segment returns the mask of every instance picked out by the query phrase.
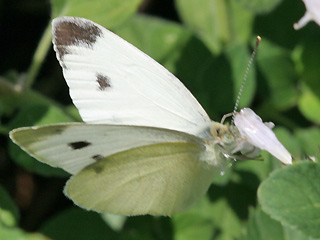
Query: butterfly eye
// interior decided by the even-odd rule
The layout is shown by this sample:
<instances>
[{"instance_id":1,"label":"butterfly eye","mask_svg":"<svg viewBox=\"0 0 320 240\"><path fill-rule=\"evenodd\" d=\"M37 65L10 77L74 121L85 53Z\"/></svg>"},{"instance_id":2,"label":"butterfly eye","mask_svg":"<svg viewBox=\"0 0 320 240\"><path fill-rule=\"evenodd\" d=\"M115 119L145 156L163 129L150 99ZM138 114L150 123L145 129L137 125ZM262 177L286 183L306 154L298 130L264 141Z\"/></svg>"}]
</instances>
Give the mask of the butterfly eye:
<instances>
[{"instance_id":1,"label":"butterfly eye","mask_svg":"<svg viewBox=\"0 0 320 240\"><path fill-rule=\"evenodd\" d=\"M235 144L235 139L239 138L239 133L237 129L235 127L228 124L223 124L215 122L214 121L211 125L210 130L211 135L216 143L223 147L227 149L227 152L229 152L229 150L235 148L233 147Z\"/></svg>"},{"instance_id":2,"label":"butterfly eye","mask_svg":"<svg viewBox=\"0 0 320 240\"><path fill-rule=\"evenodd\" d=\"M228 126L215 122L210 126L210 132L213 138L217 140L223 140L223 139L225 135L228 131Z\"/></svg>"}]
</instances>

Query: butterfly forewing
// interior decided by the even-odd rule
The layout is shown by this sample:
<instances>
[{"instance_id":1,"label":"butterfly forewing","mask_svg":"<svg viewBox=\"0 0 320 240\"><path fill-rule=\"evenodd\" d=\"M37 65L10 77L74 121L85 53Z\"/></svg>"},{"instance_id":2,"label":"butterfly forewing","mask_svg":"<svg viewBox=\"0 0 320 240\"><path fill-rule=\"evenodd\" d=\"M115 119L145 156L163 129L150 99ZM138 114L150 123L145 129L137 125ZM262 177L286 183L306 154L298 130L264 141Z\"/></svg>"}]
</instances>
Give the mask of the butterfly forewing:
<instances>
[{"instance_id":1,"label":"butterfly forewing","mask_svg":"<svg viewBox=\"0 0 320 240\"><path fill-rule=\"evenodd\" d=\"M131 126L90 124L72 123L63 124L34 127L28 127L17 129L10 132L10 136L12 140L28 153L36 158L40 161L55 167L59 167L72 174L77 173L86 166L112 154L145 145L167 142L196 142L201 145L203 144L201 139L191 135L170 130L147 127L135 127Z\"/></svg>"},{"instance_id":2,"label":"butterfly forewing","mask_svg":"<svg viewBox=\"0 0 320 240\"><path fill-rule=\"evenodd\" d=\"M178 130L192 134L196 134L201 126L211 121L199 103L177 78L154 60L121 38L92 21L80 18L68 17L62 17L53 20L53 41L58 60L63 68L64 76L70 89L70 94L84 121L88 123L104 123L113 124L149 126Z\"/></svg>"}]
</instances>

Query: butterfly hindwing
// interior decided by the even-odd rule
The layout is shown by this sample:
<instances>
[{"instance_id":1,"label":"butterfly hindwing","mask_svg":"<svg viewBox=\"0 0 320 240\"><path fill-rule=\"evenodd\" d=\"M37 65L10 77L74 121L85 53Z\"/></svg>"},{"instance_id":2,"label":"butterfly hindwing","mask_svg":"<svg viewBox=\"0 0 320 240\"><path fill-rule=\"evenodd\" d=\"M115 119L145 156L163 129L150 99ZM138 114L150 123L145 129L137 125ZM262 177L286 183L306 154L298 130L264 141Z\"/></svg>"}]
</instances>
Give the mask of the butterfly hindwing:
<instances>
[{"instance_id":1,"label":"butterfly hindwing","mask_svg":"<svg viewBox=\"0 0 320 240\"><path fill-rule=\"evenodd\" d=\"M118 214L131 215L151 214L152 215L170 215L186 210L196 203L205 193L209 187L216 172L217 168L200 160L204 149L201 145L194 143L181 143L163 143L140 147L121 152L102 159L88 166L72 177L67 183L65 190L65 194L71 198L76 204L84 208L101 212L106 212Z\"/></svg>"},{"instance_id":2,"label":"butterfly hindwing","mask_svg":"<svg viewBox=\"0 0 320 240\"><path fill-rule=\"evenodd\" d=\"M211 121L201 106L188 90L175 76L154 60L118 36L90 20L72 17L62 17L53 20L53 42L57 57L63 69L63 73L70 90L71 98L78 109L83 120L88 123L98 123L128 125L150 126L171 129L196 134L200 126Z\"/></svg>"}]
</instances>

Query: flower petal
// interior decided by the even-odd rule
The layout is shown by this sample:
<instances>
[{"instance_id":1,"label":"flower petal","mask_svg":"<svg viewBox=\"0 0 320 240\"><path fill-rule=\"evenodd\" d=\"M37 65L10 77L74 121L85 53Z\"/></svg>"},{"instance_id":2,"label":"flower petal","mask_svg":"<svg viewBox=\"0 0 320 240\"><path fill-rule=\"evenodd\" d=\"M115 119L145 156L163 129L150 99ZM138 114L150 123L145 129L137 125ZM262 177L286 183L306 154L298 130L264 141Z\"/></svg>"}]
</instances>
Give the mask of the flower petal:
<instances>
[{"instance_id":1,"label":"flower petal","mask_svg":"<svg viewBox=\"0 0 320 240\"><path fill-rule=\"evenodd\" d=\"M273 131L269 128L269 124L264 124L259 116L254 113L250 108L245 108L235 115L234 122L242 137L248 142L254 146L262 150L266 150L285 164L292 164L292 158L290 154L286 149L279 141Z\"/></svg>"},{"instance_id":2,"label":"flower petal","mask_svg":"<svg viewBox=\"0 0 320 240\"><path fill-rule=\"evenodd\" d=\"M319 26L320 24L320 1L318 0L303 0L306 8L306 12L302 18L296 23L294 25L294 29L297 30L305 26L308 22L312 20L316 22Z\"/></svg>"}]
</instances>

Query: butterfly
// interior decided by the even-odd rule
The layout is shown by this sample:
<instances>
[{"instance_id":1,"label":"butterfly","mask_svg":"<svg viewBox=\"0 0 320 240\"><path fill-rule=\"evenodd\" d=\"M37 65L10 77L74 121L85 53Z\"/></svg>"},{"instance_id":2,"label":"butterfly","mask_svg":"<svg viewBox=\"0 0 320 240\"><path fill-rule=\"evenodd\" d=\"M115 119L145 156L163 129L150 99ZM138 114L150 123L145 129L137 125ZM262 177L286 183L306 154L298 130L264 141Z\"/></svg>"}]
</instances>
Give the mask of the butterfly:
<instances>
[{"instance_id":1,"label":"butterfly","mask_svg":"<svg viewBox=\"0 0 320 240\"><path fill-rule=\"evenodd\" d=\"M52 21L54 49L70 91L70 95L82 118L85 123L65 123L34 127L26 127L15 129L10 132L10 138L25 151L36 159L53 167L60 167L72 175L65 185L64 192L74 203L83 208L96 211L127 215L162 215L169 216L189 209L206 193L214 177L224 166L229 158L248 158L250 153L256 156L256 150L265 149L287 164L291 164L291 155L278 140L270 128L270 124L266 124L250 109L246 108L235 114L234 124L224 124L212 121L201 106L185 86L170 72L154 60L112 32L89 20L76 17L59 17Z\"/></svg>"}]
</instances>

